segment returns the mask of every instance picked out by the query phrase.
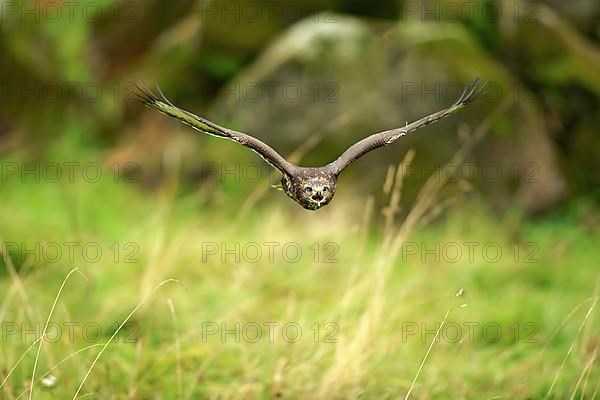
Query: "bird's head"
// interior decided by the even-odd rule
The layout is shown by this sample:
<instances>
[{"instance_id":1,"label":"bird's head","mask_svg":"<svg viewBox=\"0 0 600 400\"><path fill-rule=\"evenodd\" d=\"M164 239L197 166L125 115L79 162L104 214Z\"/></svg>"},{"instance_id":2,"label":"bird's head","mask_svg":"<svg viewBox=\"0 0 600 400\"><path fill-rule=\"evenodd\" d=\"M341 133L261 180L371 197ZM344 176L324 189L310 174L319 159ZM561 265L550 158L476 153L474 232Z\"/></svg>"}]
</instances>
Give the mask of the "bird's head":
<instances>
[{"instance_id":1,"label":"bird's head","mask_svg":"<svg viewBox=\"0 0 600 400\"><path fill-rule=\"evenodd\" d=\"M326 175L319 174L315 176L298 177L293 184L293 188L295 196L295 200L306 209L311 210L316 210L328 204L332 199L335 193L336 182L335 177L330 177Z\"/></svg>"}]
</instances>

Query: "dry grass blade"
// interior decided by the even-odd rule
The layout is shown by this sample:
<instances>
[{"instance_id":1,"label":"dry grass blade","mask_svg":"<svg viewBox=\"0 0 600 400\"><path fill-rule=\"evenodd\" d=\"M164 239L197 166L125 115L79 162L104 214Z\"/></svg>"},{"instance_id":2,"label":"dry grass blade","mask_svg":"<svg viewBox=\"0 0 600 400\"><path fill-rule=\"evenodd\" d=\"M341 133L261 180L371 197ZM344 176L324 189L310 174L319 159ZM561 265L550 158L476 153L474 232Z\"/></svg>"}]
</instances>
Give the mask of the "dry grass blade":
<instances>
[{"instance_id":1,"label":"dry grass blade","mask_svg":"<svg viewBox=\"0 0 600 400\"><path fill-rule=\"evenodd\" d=\"M584 327L590 316L598 301L598 298L596 298L588 310L585 316L578 329L577 334L570 346L564 358L546 395L545 399L549 398L553 390L555 385L559 378L566 363L566 362L573 350L577 336L582 332Z\"/></svg>"},{"instance_id":2,"label":"dry grass blade","mask_svg":"<svg viewBox=\"0 0 600 400\"><path fill-rule=\"evenodd\" d=\"M93 344L89 345L70 354L54 365L45 372L39 377L35 383L41 382L44 378L61 365L67 361L80 353L84 352L84 351L94 347L102 346L102 344ZM14 400L18 400L30 391L26 389L20 393Z\"/></svg>"},{"instance_id":3,"label":"dry grass blade","mask_svg":"<svg viewBox=\"0 0 600 400\"><path fill-rule=\"evenodd\" d=\"M20 363L31 350L33 350L34 346L41 340L41 336L40 338L36 339L28 348L19 358L8 372L4 378L2 382L0 382L0 388L2 388L8 380L8 379Z\"/></svg>"},{"instance_id":4,"label":"dry grass blade","mask_svg":"<svg viewBox=\"0 0 600 400\"><path fill-rule=\"evenodd\" d=\"M589 373L596 358L598 347L596 347L590 358L584 367L576 383L571 396L570 400L574 399L578 389L583 381L584 377L586 378L583 388L581 392L581 397L582 399L585 392L585 387L587 383L587 377L589 377Z\"/></svg>"},{"instance_id":5,"label":"dry grass blade","mask_svg":"<svg viewBox=\"0 0 600 400\"><path fill-rule=\"evenodd\" d=\"M409 389L404 399L407 400L409 399L412 392L421 373L424 366L427 361L432 350L436 343L440 333L445 324L450 313L454 305L453 303L448 309L440 325L436 331L435 335L427 350L425 355L417 371Z\"/></svg>"},{"instance_id":6,"label":"dry grass blade","mask_svg":"<svg viewBox=\"0 0 600 400\"><path fill-rule=\"evenodd\" d=\"M384 238L389 238L392 231L395 216L401 210L400 203L403 183L409 166L413 161L415 154L415 150L410 149L406 154L404 158L397 167L394 180L389 191L391 193L388 206L382 210L384 217ZM381 247L386 247L385 240ZM386 189L384 185L384 192Z\"/></svg>"},{"instance_id":7,"label":"dry grass blade","mask_svg":"<svg viewBox=\"0 0 600 400\"><path fill-rule=\"evenodd\" d=\"M91 373L94 367L102 355L113 340L123 327L138 310L151 297L154 292L164 285L168 283L179 283L179 281L172 279L168 279L163 281L153 288L153 290L139 302L120 324L115 331L104 345L96 357L93 361L81 382L76 392L73 397L73 400L77 399L87 379Z\"/></svg>"},{"instance_id":8,"label":"dry grass blade","mask_svg":"<svg viewBox=\"0 0 600 400\"><path fill-rule=\"evenodd\" d=\"M53 303L49 313L40 338L37 350L32 373L31 384L29 394L29 400L31 400L33 395L33 389L35 381L35 376L37 368L39 358L41 350L47 331L47 329L61 294L69 278L73 273L78 272L87 280L87 277L80 272L79 272L78 268L73 268L67 275L64 279L56 295Z\"/></svg>"},{"instance_id":9,"label":"dry grass blade","mask_svg":"<svg viewBox=\"0 0 600 400\"><path fill-rule=\"evenodd\" d=\"M573 308L561 322L558 327L557 326L548 340L547 340L542 348L539 352L538 356L542 356L552 341L565 324L573 317L573 315L587 303L597 301L599 297L591 297L584 300L579 304Z\"/></svg>"},{"instance_id":10,"label":"dry grass blade","mask_svg":"<svg viewBox=\"0 0 600 400\"><path fill-rule=\"evenodd\" d=\"M181 400L182 392L182 378L181 355L181 344L180 340L178 327L177 318L174 305L172 299L169 298L167 301L172 319L173 324L175 332L176 361L177 367L176 366L177 382L177 398Z\"/></svg>"},{"instance_id":11,"label":"dry grass blade","mask_svg":"<svg viewBox=\"0 0 600 400\"><path fill-rule=\"evenodd\" d=\"M13 282L12 286L16 288L15 290L18 292L25 307L25 310L32 322L40 318L36 318L36 314L30 302L22 280L17 272L15 267L10 257L6 248L5 242L0 237L0 252L9 272L10 275Z\"/></svg>"}]
</instances>

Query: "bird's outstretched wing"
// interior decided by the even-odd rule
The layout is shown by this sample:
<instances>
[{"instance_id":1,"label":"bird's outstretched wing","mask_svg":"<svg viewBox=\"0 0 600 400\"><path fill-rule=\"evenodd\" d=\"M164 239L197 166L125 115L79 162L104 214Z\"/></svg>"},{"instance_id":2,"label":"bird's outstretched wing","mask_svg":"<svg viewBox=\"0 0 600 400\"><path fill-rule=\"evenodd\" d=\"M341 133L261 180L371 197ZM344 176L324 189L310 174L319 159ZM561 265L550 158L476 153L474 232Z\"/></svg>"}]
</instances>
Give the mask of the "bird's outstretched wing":
<instances>
[{"instance_id":1,"label":"bird's outstretched wing","mask_svg":"<svg viewBox=\"0 0 600 400\"><path fill-rule=\"evenodd\" d=\"M142 81L141 85L134 83L135 90L134 93L142 103L178 120L201 132L211 135L231 140L249 148L256 152L272 166L284 174L291 175L296 167L285 159L278 153L268 145L256 138L244 133L236 131L223 127L174 105L166 98L158 86L156 87L160 97L154 94L152 90Z\"/></svg>"},{"instance_id":2,"label":"bird's outstretched wing","mask_svg":"<svg viewBox=\"0 0 600 400\"><path fill-rule=\"evenodd\" d=\"M416 121L403 127L376 133L361 140L350 147L337 159L327 166L336 175L340 174L343 169L362 156L375 149L391 144L399 138L423 126L427 125L447 116L461 109L476 98L483 90L487 82L478 87L478 78L470 85L466 85L459 98L448 108L432 114Z\"/></svg>"}]
</instances>

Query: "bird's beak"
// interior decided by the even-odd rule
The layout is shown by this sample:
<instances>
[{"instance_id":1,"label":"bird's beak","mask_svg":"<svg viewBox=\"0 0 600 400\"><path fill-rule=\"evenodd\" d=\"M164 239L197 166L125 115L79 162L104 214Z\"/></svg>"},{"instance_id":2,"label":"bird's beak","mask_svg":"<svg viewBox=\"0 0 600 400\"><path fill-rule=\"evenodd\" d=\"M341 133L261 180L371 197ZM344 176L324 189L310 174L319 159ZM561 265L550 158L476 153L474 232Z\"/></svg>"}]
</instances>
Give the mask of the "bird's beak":
<instances>
[{"instance_id":1,"label":"bird's beak","mask_svg":"<svg viewBox=\"0 0 600 400\"><path fill-rule=\"evenodd\" d=\"M322 201L323 201L324 197L322 194L322 192L318 192L311 197L314 201L315 201L319 203Z\"/></svg>"}]
</instances>

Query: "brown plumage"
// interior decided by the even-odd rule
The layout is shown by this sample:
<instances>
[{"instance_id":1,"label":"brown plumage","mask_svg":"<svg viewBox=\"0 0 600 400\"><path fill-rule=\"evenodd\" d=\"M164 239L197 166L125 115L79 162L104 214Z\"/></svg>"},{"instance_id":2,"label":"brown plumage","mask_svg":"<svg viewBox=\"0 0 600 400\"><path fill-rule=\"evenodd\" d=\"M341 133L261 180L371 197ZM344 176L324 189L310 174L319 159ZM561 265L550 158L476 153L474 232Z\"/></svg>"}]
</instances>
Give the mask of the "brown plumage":
<instances>
[{"instance_id":1,"label":"brown plumage","mask_svg":"<svg viewBox=\"0 0 600 400\"><path fill-rule=\"evenodd\" d=\"M317 210L330 202L335 194L337 177L347 167L356 160L371 151L392 143L401 137L421 127L434 122L461 109L476 98L483 90L485 83L479 87L477 78L471 85L466 85L461 95L450 107L420 119L403 127L393 129L373 134L352 145L334 161L322 167L300 167L289 162L272 148L260 140L250 135L223 127L201 117L179 108L171 103L163 94L157 85L157 90L161 97L155 95L142 80L142 87L136 85L136 95L146 105L175 118L201 132L235 141L251 149L257 153L271 165L282 173L282 187L286 194L306 209Z\"/></svg>"}]
</instances>

